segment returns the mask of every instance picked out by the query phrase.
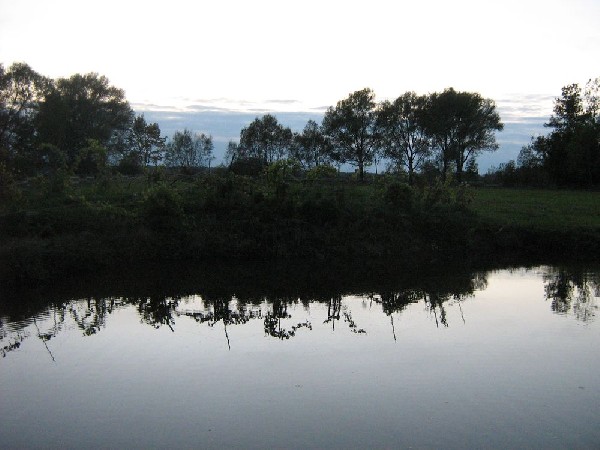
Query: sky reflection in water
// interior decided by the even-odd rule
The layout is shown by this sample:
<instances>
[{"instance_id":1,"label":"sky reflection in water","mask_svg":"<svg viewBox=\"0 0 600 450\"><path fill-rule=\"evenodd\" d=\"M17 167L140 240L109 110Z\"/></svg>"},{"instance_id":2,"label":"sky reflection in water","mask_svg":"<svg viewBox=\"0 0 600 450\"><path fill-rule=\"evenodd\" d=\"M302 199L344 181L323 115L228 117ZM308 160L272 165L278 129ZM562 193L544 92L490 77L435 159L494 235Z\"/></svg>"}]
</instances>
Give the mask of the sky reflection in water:
<instances>
[{"instance_id":1,"label":"sky reflection in water","mask_svg":"<svg viewBox=\"0 0 600 450\"><path fill-rule=\"evenodd\" d=\"M301 299L294 297L240 299L226 295L146 298L113 298L67 301L18 322L3 315L0 337L1 410L0 447L211 447L277 448L336 447L503 448L509 447L590 448L600 444L600 328L596 320L600 273L544 268L474 274L452 285L428 283L397 291Z\"/></svg>"}]
</instances>

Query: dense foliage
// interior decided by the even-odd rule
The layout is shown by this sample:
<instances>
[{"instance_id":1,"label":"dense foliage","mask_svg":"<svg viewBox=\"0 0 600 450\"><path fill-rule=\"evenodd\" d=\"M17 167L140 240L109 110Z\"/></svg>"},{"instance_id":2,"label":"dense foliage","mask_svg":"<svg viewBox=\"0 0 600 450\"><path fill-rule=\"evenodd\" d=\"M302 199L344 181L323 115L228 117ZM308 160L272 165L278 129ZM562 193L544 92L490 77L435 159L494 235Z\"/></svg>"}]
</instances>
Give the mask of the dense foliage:
<instances>
[{"instance_id":1,"label":"dense foliage","mask_svg":"<svg viewBox=\"0 0 600 450\"><path fill-rule=\"evenodd\" d=\"M157 123L147 123L143 115L135 115L126 99L124 91L111 85L106 77L91 73L52 80L37 73L24 63L16 63L6 69L0 63L0 185L7 186L11 180L37 176L75 175L86 176L98 176L110 170L132 175L142 173L146 167L158 165L164 158L166 164L184 169L207 165L212 159L212 138L203 134L191 136L190 131L177 132L167 146ZM181 136L189 137L190 144L182 142Z\"/></svg>"}]
</instances>

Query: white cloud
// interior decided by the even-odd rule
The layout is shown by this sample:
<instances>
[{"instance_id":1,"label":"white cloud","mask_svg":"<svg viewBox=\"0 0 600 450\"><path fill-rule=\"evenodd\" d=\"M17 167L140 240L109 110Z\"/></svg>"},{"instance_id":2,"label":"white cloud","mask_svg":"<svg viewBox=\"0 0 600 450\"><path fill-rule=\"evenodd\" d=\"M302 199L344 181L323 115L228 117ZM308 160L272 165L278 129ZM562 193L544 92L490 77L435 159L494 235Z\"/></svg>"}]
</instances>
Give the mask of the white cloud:
<instances>
[{"instance_id":1,"label":"white cloud","mask_svg":"<svg viewBox=\"0 0 600 450\"><path fill-rule=\"evenodd\" d=\"M598 76L597 58L600 48L600 3L595 0L507 0L500 2L427 0L390 2L386 0L350 1L306 0L302 1L232 0L190 2L182 0L150 1L0 0L0 61L9 64L16 60L28 62L35 69L52 77L67 76L77 72L96 71L107 76L117 86L124 88L131 102L184 107L197 103L188 99L230 99L214 107L245 106L288 109L292 104L272 102L268 99L295 99L302 110L333 104L353 91L368 86L374 89L380 99L395 97L410 89L422 93L442 90L446 87L481 92L485 97L500 98L511 92L558 96L563 85Z\"/></svg>"}]
</instances>

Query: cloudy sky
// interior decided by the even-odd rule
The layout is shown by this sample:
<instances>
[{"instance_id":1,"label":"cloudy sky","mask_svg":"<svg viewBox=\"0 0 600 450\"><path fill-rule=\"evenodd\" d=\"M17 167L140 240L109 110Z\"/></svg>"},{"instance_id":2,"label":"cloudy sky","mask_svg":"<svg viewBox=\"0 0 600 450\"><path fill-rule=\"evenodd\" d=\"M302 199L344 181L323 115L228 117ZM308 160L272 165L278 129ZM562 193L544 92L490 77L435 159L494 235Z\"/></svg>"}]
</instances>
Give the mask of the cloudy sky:
<instances>
[{"instance_id":1,"label":"cloudy sky","mask_svg":"<svg viewBox=\"0 0 600 450\"><path fill-rule=\"evenodd\" d=\"M493 1L449 0L389 1L267 0L169 1L87 0L0 0L0 61L6 66L22 60L44 75L58 77L93 71L107 76L113 85L124 89L133 106L168 121L172 112L198 115L232 110L256 113L264 110L315 113L363 87L371 87L379 99L394 98L408 90L424 93L442 90L446 87L477 92L496 101L504 121L522 123L550 116L553 98L560 94L560 87L575 82L581 84L600 75L600 0L513 0Z\"/></svg>"}]
</instances>

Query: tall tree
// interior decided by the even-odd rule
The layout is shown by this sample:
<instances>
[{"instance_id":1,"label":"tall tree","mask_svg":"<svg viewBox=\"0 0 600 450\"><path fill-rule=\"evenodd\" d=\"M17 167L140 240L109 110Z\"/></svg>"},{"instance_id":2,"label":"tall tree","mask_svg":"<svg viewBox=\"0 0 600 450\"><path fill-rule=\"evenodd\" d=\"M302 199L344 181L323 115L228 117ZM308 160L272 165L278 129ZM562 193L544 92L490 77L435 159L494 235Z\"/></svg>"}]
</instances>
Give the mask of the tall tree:
<instances>
[{"instance_id":1,"label":"tall tree","mask_svg":"<svg viewBox=\"0 0 600 450\"><path fill-rule=\"evenodd\" d=\"M572 131L580 125L585 123L587 119L589 119L587 111L584 110L581 88L578 84L571 84L562 88L562 93L561 97L556 98L553 110L554 114L550 117L549 122L544 126L550 127L559 132L567 132Z\"/></svg>"},{"instance_id":2,"label":"tall tree","mask_svg":"<svg viewBox=\"0 0 600 450\"><path fill-rule=\"evenodd\" d=\"M265 164L269 164L286 156L292 143L292 133L290 129L279 124L276 117L270 114L266 114L260 118L256 117L249 125L241 130L239 147L241 152L247 157L254 157L262 159Z\"/></svg>"},{"instance_id":3,"label":"tall tree","mask_svg":"<svg viewBox=\"0 0 600 450\"><path fill-rule=\"evenodd\" d=\"M376 130L375 95L371 89L366 88L350 94L348 98L339 101L335 107L331 107L326 111L323 121L323 129L325 134L330 140L332 144L332 155L333 159L342 163L348 163L358 167L359 180L364 180L364 168L372 163L378 148L379 139Z\"/></svg>"},{"instance_id":4,"label":"tall tree","mask_svg":"<svg viewBox=\"0 0 600 450\"><path fill-rule=\"evenodd\" d=\"M408 174L409 184L413 184L415 173L427 159L430 153L430 139L425 130L424 115L427 100L425 96L418 96L413 92L407 92L392 102L385 101L380 104L377 111L377 127L380 131L384 155L394 161L397 167L404 167Z\"/></svg>"},{"instance_id":5,"label":"tall tree","mask_svg":"<svg viewBox=\"0 0 600 450\"><path fill-rule=\"evenodd\" d=\"M600 78L588 82L583 92L579 85L573 84L563 87L560 97L555 99L554 112L546 126L553 129L549 135L537 137L530 145L523 148L519 156L521 168L528 170L541 167L554 183L559 185L588 186L600 183Z\"/></svg>"},{"instance_id":6,"label":"tall tree","mask_svg":"<svg viewBox=\"0 0 600 450\"><path fill-rule=\"evenodd\" d=\"M210 162L213 158L213 144L212 137L208 136L203 133L193 133L187 128L182 131L176 131L171 139L166 146L165 153L166 165L172 167L178 167L184 170L189 170L193 168L209 166Z\"/></svg>"},{"instance_id":7,"label":"tall tree","mask_svg":"<svg viewBox=\"0 0 600 450\"><path fill-rule=\"evenodd\" d=\"M329 141L324 134L321 127L313 120L309 120L301 133L294 133L293 156L300 161L305 168L315 167L320 165L327 164L331 161L331 153L330 149L331 145Z\"/></svg>"},{"instance_id":8,"label":"tall tree","mask_svg":"<svg viewBox=\"0 0 600 450\"><path fill-rule=\"evenodd\" d=\"M164 148L166 138L161 136L160 126L156 123L152 123L148 124L143 115L136 116L132 123L127 136L128 148L134 158L143 166L147 166L151 163L156 164L162 157L162 152Z\"/></svg>"},{"instance_id":9,"label":"tall tree","mask_svg":"<svg viewBox=\"0 0 600 450\"><path fill-rule=\"evenodd\" d=\"M68 164L73 164L79 152L86 147L89 139L93 139L101 145L110 149L112 141L117 134L125 132L131 123L133 113L125 97L124 91L110 85L108 79L95 73L90 73L85 75L77 74L70 77L57 80L53 89L41 104L37 122L38 122L39 142L52 144L66 152Z\"/></svg>"},{"instance_id":10,"label":"tall tree","mask_svg":"<svg viewBox=\"0 0 600 450\"><path fill-rule=\"evenodd\" d=\"M0 155L9 160L9 163L19 165L19 161L23 161L27 165L31 166L35 165L37 157L33 140L35 133L35 118L38 112L40 102L43 98L51 84L50 80L37 73L24 63L14 63L6 71L0 63Z\"/></svg>"},{"instance_id":11,"label":"tall tree","mask_svg":"<svg viewBox=\"0 0 600 450\"><path fill-rule=\"evenodd\" d=\"M469 159L474 158L482 151L487 150L492 151L498 148L495 138L495 132L504 129L492 100L482 98L480 94L467 92L457 92L453 88L449 88L440 93L435 93L430 95L425 118L426 130L438 151L438 157L441 163L442 178L445 179L450 167L451 163L455 163L457 180L461 181L465 165Z\"/></svg>"}]
</instances>

